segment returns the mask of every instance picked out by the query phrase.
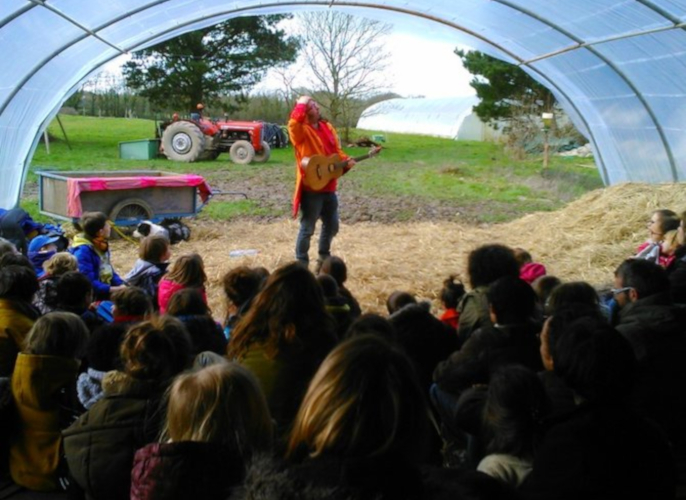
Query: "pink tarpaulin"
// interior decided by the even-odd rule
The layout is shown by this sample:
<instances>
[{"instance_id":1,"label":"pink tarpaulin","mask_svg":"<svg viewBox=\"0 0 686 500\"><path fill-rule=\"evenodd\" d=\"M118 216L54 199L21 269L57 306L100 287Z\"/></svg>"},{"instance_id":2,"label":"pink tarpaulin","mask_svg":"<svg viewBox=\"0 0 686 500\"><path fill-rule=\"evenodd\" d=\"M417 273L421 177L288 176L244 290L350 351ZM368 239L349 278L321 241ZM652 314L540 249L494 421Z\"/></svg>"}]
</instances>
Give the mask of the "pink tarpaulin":
<instances>
[{"instance_id":1,"label":"pink tarpaulin","mask_svg":"<svg viewBox=\"0 0 686 500\"><path fill-rule=\"evenodd\" d=\"M191 174L184 175L162 176L103 177L67 178L68 191L67 210L68 216L76 218L82 216L82 206L80 196L82 192L110 190L117 190L159 187L197 187L201 198L205 203L211 195L210 187L202 176Z\"/></svg>"}]
</instances>

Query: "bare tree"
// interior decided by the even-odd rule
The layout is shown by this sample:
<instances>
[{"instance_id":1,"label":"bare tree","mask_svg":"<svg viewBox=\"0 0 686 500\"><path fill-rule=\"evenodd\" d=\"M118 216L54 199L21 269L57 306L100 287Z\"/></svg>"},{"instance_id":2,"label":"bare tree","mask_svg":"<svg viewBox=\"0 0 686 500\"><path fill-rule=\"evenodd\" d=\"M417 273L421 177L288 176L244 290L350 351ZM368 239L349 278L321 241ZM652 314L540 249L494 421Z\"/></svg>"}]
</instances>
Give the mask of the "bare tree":
<instances>
[{"instance_id":1,"label":"bare tree","mask_svg":"<svg viewBox=\"0 0 686 500\"><path fill-rule=\"evenodd\" d=\"M366 99L387 89L381 77L391 54L384 49L385 38L392 30L392 25L329 10L322 12L313 12L300 14L301 26L300 35L304 43L303 56L306 64L313 76L313 94L328 113L332 121L338 126L343 126L345 139L349 139L349 130L359 116Z\"/></svg>"}]
</instances>

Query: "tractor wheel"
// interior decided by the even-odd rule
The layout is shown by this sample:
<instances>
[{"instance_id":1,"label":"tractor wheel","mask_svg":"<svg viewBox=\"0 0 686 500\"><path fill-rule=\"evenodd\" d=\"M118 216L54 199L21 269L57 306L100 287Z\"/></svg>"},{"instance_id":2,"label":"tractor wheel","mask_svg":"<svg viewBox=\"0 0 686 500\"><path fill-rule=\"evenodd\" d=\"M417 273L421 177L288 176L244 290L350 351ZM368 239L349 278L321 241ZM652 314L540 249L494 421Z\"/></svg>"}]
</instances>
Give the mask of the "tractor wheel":
<instances>
[{"instance_id":1,"label":"tractor wheel","mask_svg":"<svg viewBox=\"0 0 686 500\"><path fill-rule=\"evenodd\" d=\"M204 151L205 145L205 137L203 133L193 122L182 121L171 123L166 129L162 137L162 143L165 155L171 160L183 162L193 162L198 160Z\"/></svg>"},{"instance_id":2,"label":"tractor wheel","mask_svg":"<svg viewBox=\"0 0 686 500\"><path fill-rule=\"evenodd\" d=\"M244 140L238 140L231 146L229 152L231 160L235 163L240 164L250 164L255 156L255 151L253 146L248 141Z\"/></svg>"},{"instance_id":3,"label":"tractor wheel","mask_svg":"<svg viewBox=\"0 0 686 500\"><path fill-rule=\"evenodd\" d=\"M153 211L149 204L141 199L137 198L129 198L118 203L110 210L109 218L123 233L128 235L132 234L139 222L151 219L153 215ZM117 231L112 231L111 237L115 240L118 236Z\"/></svg>"},{"instance_id":4,"label":"tractor wheel","mask_svg":"<svg viewBox=\"0 0 686 500\"><path fill-rule=\"evenodd\" d=\"M254 161L260 163L265 163L269 160L271 152L270 145L265 141L261 142L262 149L260 152L256 152L254 157Z\"/></svg>"}]
</instances>

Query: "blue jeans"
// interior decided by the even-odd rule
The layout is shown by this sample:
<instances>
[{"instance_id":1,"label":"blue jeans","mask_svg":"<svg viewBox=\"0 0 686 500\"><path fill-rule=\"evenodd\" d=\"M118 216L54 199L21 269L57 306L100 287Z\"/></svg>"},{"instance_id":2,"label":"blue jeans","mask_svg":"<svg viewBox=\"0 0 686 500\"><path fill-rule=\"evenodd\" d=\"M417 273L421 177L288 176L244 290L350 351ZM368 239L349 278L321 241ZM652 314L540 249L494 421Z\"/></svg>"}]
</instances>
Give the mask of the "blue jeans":
<instances>
[{"instance_id":1,"label":"blue jeans","mask_svg":"<svg viewBox=\"0 0 686 500\"><path fill-rule=\"evenodd\" d=\"M313 192L303 191L300 206L301 215L299 232L297 238L295 252L296 259L306 265L309 263L309 251L311 238L314 232L317 220L321 219L322 225L320 230L318 251L319 259L323 260L330 255L330 249L332 241L339 229L338 206L338 200L336 192Z\"/></svg>"}]
</instances>

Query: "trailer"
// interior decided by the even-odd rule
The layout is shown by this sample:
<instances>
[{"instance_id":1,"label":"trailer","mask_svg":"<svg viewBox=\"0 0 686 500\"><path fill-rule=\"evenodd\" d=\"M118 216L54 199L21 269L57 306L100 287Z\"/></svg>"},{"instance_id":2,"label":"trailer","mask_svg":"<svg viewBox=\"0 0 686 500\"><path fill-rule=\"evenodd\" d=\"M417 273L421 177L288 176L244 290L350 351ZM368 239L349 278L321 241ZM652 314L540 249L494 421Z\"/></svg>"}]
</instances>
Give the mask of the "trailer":
<instances>
[{"instance_id":1,"label":"trailer","mask_svg":"<svg viewBox=\"0 0 686 500\"><path fill-rule=\"evenodd\" d=\"M198 214L209 201L213 194L205 179L201 175L171 173L143 170L135 171L110 171L72 172L43 170L37 172L39 179L39 209L42 214L61 220L76 222L84 212L97 211L105 213L114 224L121 227L132 227L145 220L157 222L170 218L192 217Z\"/></svg>"}]
</instances>

